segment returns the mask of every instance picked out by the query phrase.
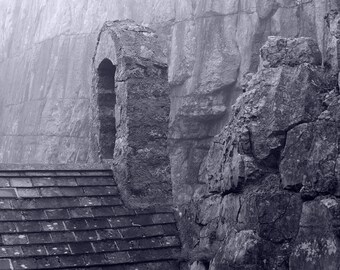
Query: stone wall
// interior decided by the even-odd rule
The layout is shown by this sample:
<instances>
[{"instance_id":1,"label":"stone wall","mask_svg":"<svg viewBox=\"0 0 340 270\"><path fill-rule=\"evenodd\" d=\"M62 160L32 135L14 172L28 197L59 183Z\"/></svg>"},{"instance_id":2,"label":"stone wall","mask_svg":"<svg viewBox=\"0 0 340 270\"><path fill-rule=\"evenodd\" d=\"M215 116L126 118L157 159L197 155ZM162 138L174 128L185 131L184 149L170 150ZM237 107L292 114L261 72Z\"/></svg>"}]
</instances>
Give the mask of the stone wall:
<instances>
[{"instance_id":1,"label":"stone wall","mask_svg":"<svg viewBox=\"0 0 340 270\"><path fill-rule=\"evenodd\" d=\"M172 194L170 172L170 163L167 148L167 141L170 109L169 88L167 72L167 59L161 47L156 33L147 27L141 26L129 20L106 22L100 32L93 62L93 73L97 74L93 81L93 95L91 103L93 108L92 121L92 144L101 150L103 148L113 147L112 154L114 175L121 188L125 201L135 207L147 206L161 204L172 204ZM103 63L110 62L113 68L111 78L114 82L109 84L113 89L103 90L101 83L101 68ZM103 136L109 136L115 145L102 144ZM109 129L111 125L116 128L112 134ZM105 106L99 103L100 99L105 99Z\"/></svg>"}]
</instances>

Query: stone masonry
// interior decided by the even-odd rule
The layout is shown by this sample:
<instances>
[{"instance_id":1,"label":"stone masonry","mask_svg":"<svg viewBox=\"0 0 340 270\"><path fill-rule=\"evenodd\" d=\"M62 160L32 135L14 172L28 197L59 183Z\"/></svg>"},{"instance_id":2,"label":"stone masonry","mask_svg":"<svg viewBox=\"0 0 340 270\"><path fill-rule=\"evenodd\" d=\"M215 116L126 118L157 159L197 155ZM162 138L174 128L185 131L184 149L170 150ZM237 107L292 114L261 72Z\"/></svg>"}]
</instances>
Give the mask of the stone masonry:
<instances>
[{"instance_id":1,"label":"stone masonry","mask_svg":"<svg viewBox=\"0 0 340 270\"><path fill-rule=\"evenodd\" d=\"M93 81L93 130L92 135L93 147L99 149L107 147L107 144L100 145L101 131L107 129L108 125L115 126L115 136L110 139L115 141L113 155L113 166L114 174L122 191L123 196L129 204L137 206L146 206L158 204L172 204L172 192L170 174L170 163L167 148L168 121L170 110L169 88L167 77L167 61L156 35L151 29L138 25L130 20L123 21L107 22L100 32L93 62L93 73L96 74ZM114 67L114 85L111 93L99 86L100 76L98 69L104 61L110 61ZM105 116L112 120L105 122L100 120L104 113L109 111L110 105L114 110L114 121L110 112ZM102 99L109 104L105 110L101 108Z\"/></svg>"}]
</instances>

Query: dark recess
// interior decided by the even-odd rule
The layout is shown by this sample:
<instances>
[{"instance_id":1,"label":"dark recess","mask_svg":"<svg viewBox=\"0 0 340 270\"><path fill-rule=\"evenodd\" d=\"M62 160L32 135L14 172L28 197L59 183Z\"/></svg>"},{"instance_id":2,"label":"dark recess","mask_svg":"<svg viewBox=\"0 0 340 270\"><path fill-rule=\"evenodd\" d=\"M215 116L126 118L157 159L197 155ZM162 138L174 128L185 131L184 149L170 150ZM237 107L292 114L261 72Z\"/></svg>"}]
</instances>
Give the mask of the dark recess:
<instances>
[{"instance_id":1,"label":"dark recess","mask_svg":"<svg viewBox=\"0 0 340 270\"><path fill-rule=\"evenodd\" d=\"M116 134L115 119L115 106L116 102L115 85L115 75L116 67L109 59L105 58L100 64L97 71L98 73L98 85L97 83L98 95L97 100L99 111L99 120L100 124L99 137L100 152L103 159L112 159L114 151Z\"/></svg>"}]
</instances>

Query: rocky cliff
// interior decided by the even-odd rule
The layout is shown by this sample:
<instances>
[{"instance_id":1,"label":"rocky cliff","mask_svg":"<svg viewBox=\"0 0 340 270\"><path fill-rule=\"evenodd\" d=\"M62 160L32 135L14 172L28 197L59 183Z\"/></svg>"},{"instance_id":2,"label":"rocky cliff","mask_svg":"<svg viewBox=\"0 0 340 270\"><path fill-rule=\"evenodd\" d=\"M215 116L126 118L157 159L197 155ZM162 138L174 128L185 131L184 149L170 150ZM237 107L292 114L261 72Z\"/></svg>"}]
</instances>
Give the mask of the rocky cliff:
<instances>
[{"instance_id":1,"label":"rocky cliff","mask_svg":"<svg viewBox=\"0 0 340 270\"><path fill-rule=\"evenodd\" d=\"M201 257L192 269L209 269L285 269L332 270L339 269L340 248L339 227L340 222L339 175L340 94L336 76L329 69L321 68L322 60L321 53L313 40L309 38L288 39L279 37L270 37L267 43L262 47L260 67L256 74L249 76L245 86L245 93L239 97L233 108L232 118L229 123L214 139L206 159L201 168L200 181L204 186L196 194L194 198L197 209L196 222L199 228L199 236L196 256L206 250L210 250L210 257Z\"/></svg>"},{"instance_id":2,"label":"rocky cliff","mask_svg":"<svg viewBox=\"0 0 340 270\"><path fill-rule=\"evenodd\" d=\"M89 111L90 103L91 83L94 75L91 66L100 29L105 21L128 18L155 29L163 43L163 50L168 54L169 80L171 85L170 140L170 152L174 199L184 224L196 224L201 236L199 243L195 231L183 230L184 247L213 247L215 259L211 266L229 261L216 253L219 247L225 248L228 255L228 245L218 245L226 240L224 227L231 227L228 220L235 214L244 223L255 224L229 235L231 246L253 246L257 251L264 238L274 245L270 250L280 257L285 265L295 245L290 244L286 255L283 250L287 240L269 240L254 229L259 223L255 219L263 216L262 224L279 224L281 219L287 216L286 226L296 226L288 230L301 236L304 225L296 225L302 214L317 205L321 209L331 198L318 196L329 194L335 182L332 173L313 171L316 167L310 157L316 152L327 166L333 166L317 148L313 148L314 142L328 135L331 142L336 139L329 134L323 134L331 121L320 122L319 117L333 117L331 108L335 106L333 99L336 95L332 83L326 84L320 66L320 56L331 74L337 70L337 26L328 22L336 18L337 14L330 14L327 20L323 19L330 10L340 8L337 0L102 0L0 0L0 163L80 163L98 161L98 149L92 149L90 135L92 124ZM315 43L308 39L298 41L281 39L283 48L297 47L299 51L289 50L291 57L300 56L296 62L278 55L275 38L262 53L262 63L258 74L242 83L243 75L256 71L260 64L259 49L271 35L286 37L311 37ZM306 136L302 165L293 161L296 154L288 145L299 143L300 135ZM248 89L259 87L269 90L261 97L258 90L248 90L232 113L231 106L242 91L243 86ZM314 177L308 185L303 173L294 174L303 164ZM257 206L268 201L268 209L275 209L277 216L267 216L267 209ZM319 177L326 177L325 185L315 184ZM260 189L253 197L246 190L251 188ZM202 203L200 214L195 216L195 205ZM250 110L255 118L246 118L244 110ZM230 117L232 128L223 128ZM281 87L297 90L292 92L281 91ZM261 212L250 214L255 209L250 202ZM288 235L281 239L298 239ZM326 218L329 212L319 210ZM266 192L266 188L278 192L274 193ZM236 205L244 205L242 212ZM302 187L302 200L298 194ZM320 149L325 149L320 140ZM232 142L242 145L237 148ZM277 261L268 263L272 267ZM305 203L308 198L313 200Z\"/></svg>"},{"instance_id":3,"label":"rocky cliff","mask_svg":"<svg viewBox=\"0 0 340 270\"><path fill-rule=\"evenodd\" d=\"M149 0L103 1L85 0L76 1L64 0L0 0L0 93L1 97L0 116L0 163L63 163L86 162L98 159L98 153L90 147L89 133L91 122L88 112L92 77L91 62L95 51L99 30L106 20L124 19L129 18L156 29L164 43L163 48L168 53L169 79L172 87L171 108L171 147L172 173L177 201L187 205L196 188L199 168L209 148L210 141L221 129L229 117L231 105L241 92L240 87L241 78L248 72L255 72L259 63L258 51L270 34L288 37L302 36L314 37L323 55L327 48L328 39L324 17L328 11L339 7L336 0L277 0L273 1L261 0L252 1L246 0Z\"/></svg>"},{"instance_id":4,"label":"rocky cliff","mask_svg":"<svg viewBox=\"0 0 340 270\"><path fill-rule=\"evenodd\" d=\"M331 9L337 7L337 2L332 0L315 1L285 0L271 1L259 0L255 1L239 0L224 1L220 0L153 0L101 1L85 0L77 1L59 0L55 1L47 0L0 0L0 21L0 56L1 108L0 117L1 143L0 162L17 162L21 163L38 162L48 163L59 162L84 162L95 158L98 153L93 153L88 144L89 118L87 112L92 75L90 65L94 52L99 30L105 21L130 18L139 23L146 24L157 30L164 42L163 49L169 53L169 80L172 85L172 110L171 114L173 147L173 174L190 189L191 183L196 178L199 165L207 151L210 140L221 128L228 117L231 105L240 92L240 78L249 71L255 72L258 65L258 50L269 35L294 36L311 36L317 40L320 48L324 51L325 36L323 16Z\"/></svg>"},{"instance_id":5,"label":"rocky cliff","mask_svg":"<svg viewBox=\"0 0 340 270\"><path fill-rule=\"evenodd\" d=\"M203 0L201 1L179 1L176 6L176 18L172 27L170 48L169 69L169 78L172 88L170 142L170 152L172 176L175 200L180 206L180 213L189 220L194 220L190 215L190 202L196 191L202 184L199 180L198 172L202 162L208 151L212 139L223 127L231 116L231 106L241 91L242 77L249 72L256 72L259 62L259 50L269 36L298 37L311 37L316 40L322 55L326 56L330 41L326 23L324 17L328 11L338 7L338 1L297 1L293 0L267 1L263 0L251 1L238 0L224 1Z\"/></svg>"},{"instance_id":6,"label":"rocky cliff","mask_svg":"<svg viewBox=\"0 0 340 270\"><path fill-rule=\"evenodd\" d=\"M91 66L100 29L106 20L113 20L131 18L140 23L150 24L166 36L169 31L167 28L173 16L171 12L173 8L171 1L142 1L138 0L118 1L105 1L83 0L79 1L59 0L55 1L45 0L0 0L0 103L0 162L7 163L81 163L94 161L98 160L98 150L91 149L90 132L92 122L90 118L90 106L91 84L94 76Z\"/></svg>"}]
</instances>

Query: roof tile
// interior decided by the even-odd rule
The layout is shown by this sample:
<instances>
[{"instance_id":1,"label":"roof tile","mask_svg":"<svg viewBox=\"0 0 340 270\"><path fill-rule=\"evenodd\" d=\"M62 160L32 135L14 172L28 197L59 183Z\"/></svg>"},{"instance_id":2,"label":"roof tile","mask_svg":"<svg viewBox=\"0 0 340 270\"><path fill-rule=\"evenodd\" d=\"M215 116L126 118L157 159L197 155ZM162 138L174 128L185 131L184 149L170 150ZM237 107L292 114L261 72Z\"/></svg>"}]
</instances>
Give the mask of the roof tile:
<instances>
[{"instance_id":1,"label":"roof tile","mask_svg":"<svg viewBox=\"0 0 340 270\"><path fill-rule=\"evenodd\" d=\"M108 268L114 270L135 270L134 265L140 270L153 270L164 269L175 270L179 269L176 261L180 248L178 233L173 213L168 207L159 206L148 209L132 209L126 206L120 196L119 191L110 171L93 170L89 171L16 171L0 172L0 224L1 239L0 244L0 269L42 269L85 269L100 270Z\"/></svg>"}]
</instances>

